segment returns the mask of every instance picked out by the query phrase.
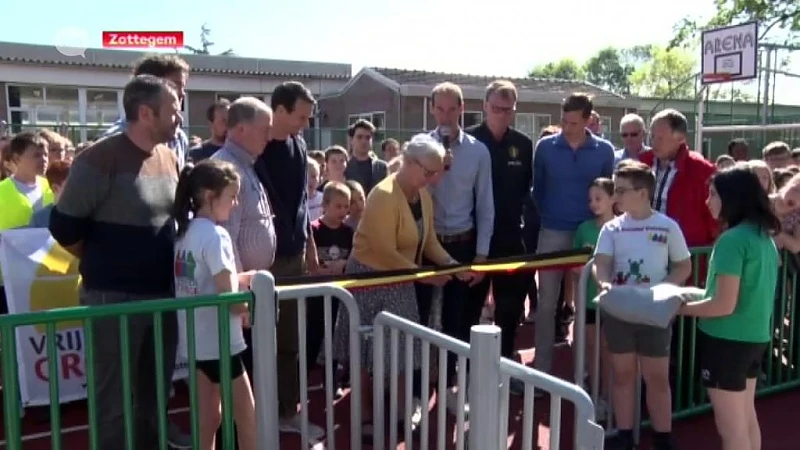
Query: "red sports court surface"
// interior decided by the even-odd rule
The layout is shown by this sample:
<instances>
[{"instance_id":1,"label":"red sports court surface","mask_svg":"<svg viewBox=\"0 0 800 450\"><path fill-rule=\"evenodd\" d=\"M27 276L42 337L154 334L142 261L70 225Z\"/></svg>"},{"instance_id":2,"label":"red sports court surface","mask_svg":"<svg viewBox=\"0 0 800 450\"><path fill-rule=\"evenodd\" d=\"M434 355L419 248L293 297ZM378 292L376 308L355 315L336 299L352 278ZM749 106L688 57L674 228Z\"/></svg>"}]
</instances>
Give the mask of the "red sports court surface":
<instances>
[{"instance_id":1,"label":"red sports court surface","mask_svg":"<svg viewBox=\"0 0 800 450\"><path fill-rule=\"evenodd\" d=\"M777 394L757 401L757 408L761 425L764 450L796 450L800 441L800 431L795 416L790 413L800 404L800 389L789 393ZM720 446L711 413L677 422L674 426L675 436L681 449L696 450L719 450ZM71 450L88 449L88 440L86 430L86 412L84 403L78 402L63 406L62 423L62 438L63 448ZM48 419L49 409L40 407L38 411L29 409L23 424L25 439L23 448L27 450L43 450L51 448ZM336 403L336 449L349 449L349 396ZM509 449L520 449L522 444L522 407L521 400L512 396L509 417ZM549 449L549 400L545 398L536 401L535 418L538 428L539 449ZM171 418L188 431L189 423L185 391L180 390L171 404L174 411ZM568 403L563 402L561 449L572 450L572 409ZM556 373L565 378L571 377L571 348L564 346L556 350ZM318 424L324 424L323 395L319 390L310 395L311 420ZM533 325L526 325L521 330L519 338L519 348L530 348L533 337ZM436 410L433 403L429 419L431 440L429 448L435 449L436 423ZM300 441L296 436L284 435L281 448L295 450L300 448ZM523 362L530 362L534 350L522 350L521 354ZM455 426L452 416L448 422L448 436L455 436ZM648 448L648 436L646 431L643 435L642 450ZM324 445L317 445L314 449L324 449ZM365 450L371 449L370 445L364 445ZM447 449L456 448L451 443ZM419 448L419 444L415 442L414 448ZM3 441L0 448L6 448ZM404 449L402 444L397 448Z\"/></svg>"}]
</instances>

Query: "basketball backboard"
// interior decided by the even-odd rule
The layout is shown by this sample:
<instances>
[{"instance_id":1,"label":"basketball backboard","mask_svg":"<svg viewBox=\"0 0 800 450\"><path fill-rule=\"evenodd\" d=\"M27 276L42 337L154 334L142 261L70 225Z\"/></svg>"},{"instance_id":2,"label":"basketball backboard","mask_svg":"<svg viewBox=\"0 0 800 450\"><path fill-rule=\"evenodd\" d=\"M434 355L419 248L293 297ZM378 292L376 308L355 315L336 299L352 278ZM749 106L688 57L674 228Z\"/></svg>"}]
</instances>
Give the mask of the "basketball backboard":
<instances>
[{"instance_id":1,"label":"basketball backboard","mask_svg":"<svg viewBox=\"0 0 800 450\"><path fill-rule=\"evenodd\" d=\"M702 68L703 84L709 84L752 79L758 77L758 22L749 22L747 23L703 31L702 36L702 55L701 62Z\"/></svg>"}]
</instances>

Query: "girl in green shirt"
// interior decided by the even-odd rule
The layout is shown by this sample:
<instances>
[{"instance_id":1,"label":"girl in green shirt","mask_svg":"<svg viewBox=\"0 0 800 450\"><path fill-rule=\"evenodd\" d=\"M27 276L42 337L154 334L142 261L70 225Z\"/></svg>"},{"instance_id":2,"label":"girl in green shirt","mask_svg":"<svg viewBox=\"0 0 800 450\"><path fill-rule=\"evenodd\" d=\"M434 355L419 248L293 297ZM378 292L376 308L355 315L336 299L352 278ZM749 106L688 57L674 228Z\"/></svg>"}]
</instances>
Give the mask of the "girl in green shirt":
<instances>
[{"instance_id":1,"label":"girl in green shirt","mask_svg":"<svg viewBox=\"0 0 800 450\"><path fill-rule=\"evenodd\" d=\"M573 243L574 248L589 248L594 249L602 226L614 217L614 184L611 179L602 177L594 180L590 186L588 194L589 206L595 217L582 223L576 231ZM600 362L601 371L599 371L595 364L598 345L596 338L597 333L595 328L596 320L596 306L593 301L598 292L595 280L591 277L586 288L586 341L585 345L586 351L585 359L590 377L591 386L599 385L601 398L597 401L598 417L604 413L604 407L605 389L600 372L605 374L608 360L606 349L602 337L600 347L601 351ZM581 268L576 268L570 275L570 282L566 284L568 286L567 299L570 304L574 304L574 298L575 286L579 279Z\"/></svg>"},{"instance_id":2,"label":"girl in green shirt","mask_svg":"<svg viewBox=\"0 0 800 450\"><path fill-rule=\"evenodd\" d=\"M761 188L758 177L750 168L738 165L714 175L710 183L707 204L711 214L721 222L725 230L715 243L709 263L706 284L706 299L687 303L681 307L681 314L699 317L698 328L699 365L703 384L707 389L714 412L716 425L725 450L761 448L761 435L754 404L757 379L761 371L760 366L771 335L774 300L778 271L778 254L772 235L780 230L780 222L773 212L766 192Z\"/></svg>"}]
</instances>

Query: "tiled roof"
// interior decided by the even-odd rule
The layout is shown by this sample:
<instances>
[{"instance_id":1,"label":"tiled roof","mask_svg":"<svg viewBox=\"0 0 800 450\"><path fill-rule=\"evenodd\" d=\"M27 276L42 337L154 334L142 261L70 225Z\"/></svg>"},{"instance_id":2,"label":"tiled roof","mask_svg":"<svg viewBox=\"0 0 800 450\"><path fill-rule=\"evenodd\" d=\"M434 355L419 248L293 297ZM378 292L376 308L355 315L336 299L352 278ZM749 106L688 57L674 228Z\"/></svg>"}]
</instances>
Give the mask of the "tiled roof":
<instances>
[{"instance_id":1,"label":"tiled roof","mask_svg":"<svg viewBox=\"0 0 800 450\"><path fill-rule=\"evenodd\" d=\"M248 58L230 56L188 55L179 55L190 65L193 73L246 76L270 76L274 77L332 79L348 80L352 75L351 66L347 64L295 61ZM142 52L100 49L86 49L85 58L78 56L71 57L60 54L53 46L0 42L0 62L46 65L57 65L130 70L133 62L147 54Z\"/></svg>"},{"instance_id":2,"label":"tiled roof","mask_svg":"<svg viewBox=\"0 0 800 450\"><path fill-rule=\"evenodd\" d=\"M371 68L381 75L390 79L401 85L434 85L441 82L449 81L462 86L474 86L484 88L491 82L498 79L504 79L513 82L517 88L531 91L564 94L576 92L583 92L594 96L624 98L619 95L587 82L555 79L502 77L447 73L413 70L382 68Z\"/></svg>"}]
</instances>

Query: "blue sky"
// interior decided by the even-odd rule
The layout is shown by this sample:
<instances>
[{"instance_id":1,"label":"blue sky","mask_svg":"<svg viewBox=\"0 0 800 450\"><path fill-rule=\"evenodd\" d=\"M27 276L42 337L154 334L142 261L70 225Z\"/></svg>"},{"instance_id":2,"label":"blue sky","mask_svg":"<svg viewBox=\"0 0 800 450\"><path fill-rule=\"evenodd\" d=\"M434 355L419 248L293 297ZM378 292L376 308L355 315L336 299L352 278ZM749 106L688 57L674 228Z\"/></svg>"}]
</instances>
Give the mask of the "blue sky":
<instances>
[{"instance_id":1,"label":"blue sky","mask_svg":"<svg viewBox=\"0 0 800 450\"><path fill-rule=\"evenodd\" d=\"M567 55L582 61L606 45L623 47L641 43L666 43L672 35L673 24L686 14L708 18L713 12L713 0L675 0L668 2L621 0L602 2L595 0L574 0L560 3L525 0L500 0L454 3L444 0L367 1L363 0L283 0L173 1L139 0L133 4L80 0L65 1L37 0L31 3L12 1L2 7L3 16L22 20L5 20L0 28L0 40L52 45L59 30L69 26L83 28L91 38L90 47L101 47L101 31L128 30L184 31L188 45L199 45L200 26L206 22L212 30L213 50L221 52L231 47L240 56L283 59L343 62L352 64L354 72L364 66L375 66L505 76L522 76L532 67ZM778 76L778 102L800 104L800 81ZM796 55L790 71L800 74L800 54Z\"/></svg>"}]
</instances>

